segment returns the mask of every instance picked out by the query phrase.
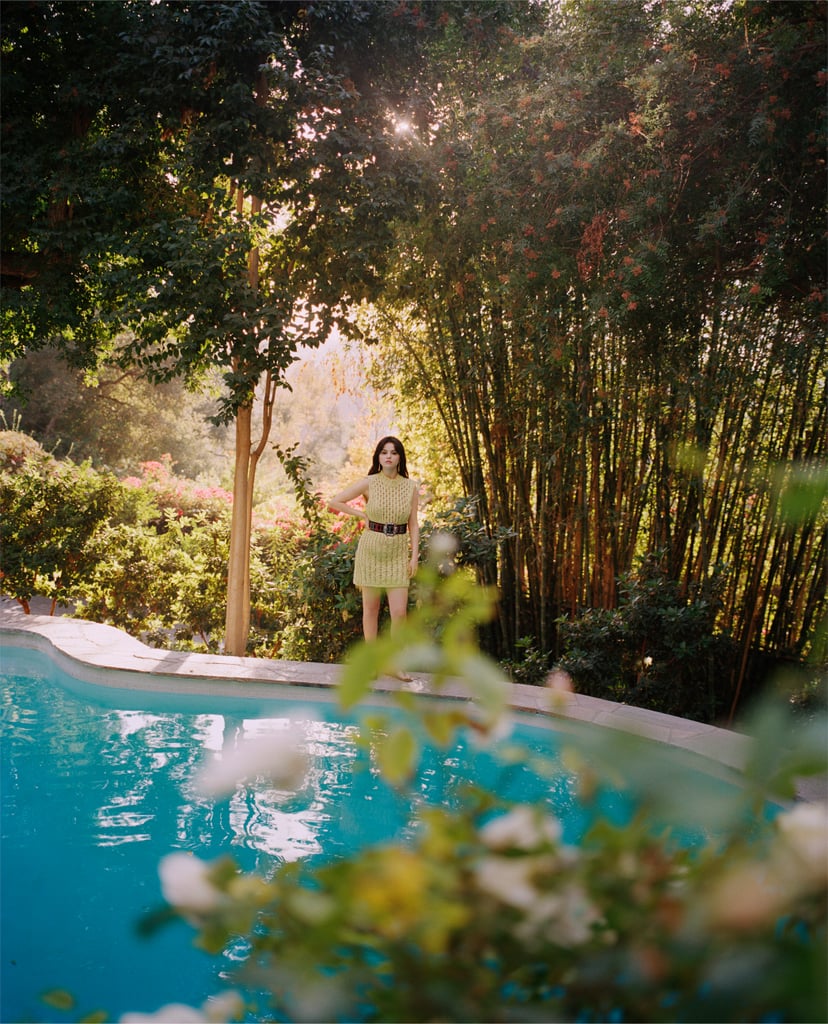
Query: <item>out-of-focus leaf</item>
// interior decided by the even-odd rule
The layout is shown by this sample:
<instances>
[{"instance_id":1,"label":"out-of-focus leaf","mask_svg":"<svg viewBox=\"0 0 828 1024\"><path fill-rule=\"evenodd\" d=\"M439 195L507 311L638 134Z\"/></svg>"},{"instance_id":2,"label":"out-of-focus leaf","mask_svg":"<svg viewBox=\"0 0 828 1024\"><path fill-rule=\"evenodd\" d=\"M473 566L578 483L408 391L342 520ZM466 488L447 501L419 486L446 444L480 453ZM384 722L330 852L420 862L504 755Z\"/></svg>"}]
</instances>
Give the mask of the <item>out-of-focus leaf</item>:
<instances>
[{"instance_id":1,"label":"out-of-focus leaf","mask_svg":"<svg viewBox=\"0 0 828 1024\"><path fill-rule=\"evenodd\" d=\"M419 745L413 733L409 728L402 726L397 726L388 735L380 739L377 745L377 760L381 771L388 782L393 785L401 785L410 779L416 767Z\"/></svg>"}]
</instances>

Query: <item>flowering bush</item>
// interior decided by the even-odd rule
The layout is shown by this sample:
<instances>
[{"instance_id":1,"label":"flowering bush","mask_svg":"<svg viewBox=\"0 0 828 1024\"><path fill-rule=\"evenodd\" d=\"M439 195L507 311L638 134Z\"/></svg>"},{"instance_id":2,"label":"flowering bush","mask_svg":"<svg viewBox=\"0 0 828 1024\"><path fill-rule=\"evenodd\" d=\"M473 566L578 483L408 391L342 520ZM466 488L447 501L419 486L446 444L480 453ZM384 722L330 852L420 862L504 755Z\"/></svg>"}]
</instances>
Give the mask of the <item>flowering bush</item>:
<instances>
[{"instance_id":1,"label":"flowering bush","mask_svg":"<svg viewBox=\"0 0 828 1024\"><path fill-rule=\"evenodd\" d=\"M181 914L199 926L203 945L216 951L243 925L252 944L246 981L269 991L273 1009L292 1020L537 1020L732 1021L767 1019L820 1022L824 1009L826 846L828 839L828 808L822 804L781 815L757 849L730 850L727 857L670 850L639 822L623 830L597 829L580 850L562 844L557 822L534 806L520 805L485 821L482 801L456 812L433 808L424 813L416 840L408 846L389 844L311 871L292 863L270 881L232 870L227 862L209 865L182 853L161 862L166 891ZM805 851L815 837L822 850L820 871ZM807 872L789 874L801 864L811 865ZM781 898L763 898L779 886Z\"/></svg>"},{"instance_id":2,"label":"flowering bush","mask_svg":"<svg viewBox=\"0 0 828 1024\"><path fill-rule=\"evenodd\" d=\"M164 528L170 516L179 519L200 515L210 521L221 518L232 504L232 493L218 487L203 486L186 479L177 477L172 472L172 458L166 453L157 461L141 462L142 477L129 476L122 481L126 487L148 489L155 497L160 513L156 526L160 529Z\"/></svg>"},{"instance_id":3,"label":"flowering bush","mask_svg":"<svg viewBox=\"0 0 828 1024\"><path fill-rule=\"evenodd\" d=\"M274 591L274 606L278 608L278 621L274 623L279 656L292 659L333 663L341 660L346 650L361 634L361 605L359 593L351 584L358 533L350 523L332 522L326 516L297 539L295 531L287 544L283 533L279 546L275 545L272 533L267 538L266 558Z\"/></svg>"},{"instance_id":4,"label":"flowering bush","mask_svg":"<svg viewBox=\"0 0 828 1024\"><path fill-rule=\"evenodd\" d=\"M622 827L598 816L578 848L565 844L559 824L543 804L506 804L496 793L472 786L456 807L422 807L410 840L383 844L323 865L285 864L269 879L239 870L229 857L207 864L188 854L172 853L160 866L164 894L171 908L195 926L199 944L217 953L234 937L244 935L249 951L236 981L249 992L265 993L269 1007L248 996L248 1013L292 1020L450 1020L824 1021L828 855L828 805L795 805L769 820L762 814L768 800L790 797L796 775L825 770L824 721L813 721L792 739L785 713L774 705L757 715L753 751L743 791L735 788L703 804L682 786L671 751L610 730L579 741L570 754L585 799L621 764L639 800L634 818ZM339 700L348 709L363 698L377 674L405 668L430 671L438 691L450 680L464 679L472 700L435 702L401 691L398 703L411 714L408 722L374 716L368 742L378 769L403 790L415 779L422 733L449 749L461 728L485 740L504 731L509 687L499 668L476 650L475 629L491 611L490 597L457 573L441 580L433 569L425 569L420 588L428 596L396 633L354 649L344 669ZM214 794L255 773L301 786L302 752L290 743L251 749L240 764L204 770L202 790ZM654 819L702 827L715 837L690 848L669 832L655 834ZM204 1008L185 1019L214 1020ZM239 992L222 994L227 1010Z\"/></svg>"}]
</instances>

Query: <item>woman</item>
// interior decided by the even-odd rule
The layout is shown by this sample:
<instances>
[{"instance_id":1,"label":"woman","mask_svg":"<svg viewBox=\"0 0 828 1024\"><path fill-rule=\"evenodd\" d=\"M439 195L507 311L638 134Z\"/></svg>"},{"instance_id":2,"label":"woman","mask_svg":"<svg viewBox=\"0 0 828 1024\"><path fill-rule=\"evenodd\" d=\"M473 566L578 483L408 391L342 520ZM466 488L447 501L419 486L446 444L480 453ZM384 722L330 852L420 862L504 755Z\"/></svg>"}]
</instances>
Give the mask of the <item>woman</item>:
<instances>
[{"instance_id":1,"label":"woman","mask_svg":"<svg viewBox=\"0 0 828 1024\"><path fill-rule=\"evenodd\" d=\"M375 448L372 464L367 476L342 490L329 501L328 509L364 520L366 524L358 545L354 568L354 583L362 592L363 616L363 632L366 640L376 639L378 629L379 614L383 592L387 597L392 625L405 617L407 610L409 580L417 571L419 542L418 505L418 486L408 476L404 446L397 438L390 436L381 439ZM358 509L350 503L361 495L366 499L365 510Z\"/></svg>"}]
</instances>

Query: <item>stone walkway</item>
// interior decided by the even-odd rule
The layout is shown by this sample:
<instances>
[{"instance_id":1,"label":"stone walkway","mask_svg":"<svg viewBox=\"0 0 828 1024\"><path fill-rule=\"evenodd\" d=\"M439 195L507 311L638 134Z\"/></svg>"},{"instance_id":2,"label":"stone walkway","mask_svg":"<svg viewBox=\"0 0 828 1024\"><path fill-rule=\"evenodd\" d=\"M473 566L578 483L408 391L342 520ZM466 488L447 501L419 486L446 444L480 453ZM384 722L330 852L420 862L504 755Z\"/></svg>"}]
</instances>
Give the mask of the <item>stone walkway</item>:
<instances>
[{"instance_id":1,"label":"stone walkway","mask_svg":"<svg viewBox=\"0 0 828 1024\"><path fill-rule=\"evenodd\" d=\"M169 651L151 648L114 627L58 615L24 614L15 602L0 599L0 643L44 651L68 674L88 682L123 689L181 693L228 693L228 683L238 697L262 697L271 686L281 688L283 696L285 685L302 687L304 699L327 699L327 691L336 685L341 669L336 665ZM743 734L668 715L587 696L555 692L543 687L513 684L511 706L515 711L585 722L638 735L681 748L737 771L745 764L752 741ZM401 689L431 693L429 676L417 673L410 684L384 678L375 682L374 693L379 695ZM828 797L828 778L803 780L798 794L801 799L816 800ZM439 696L454 699L469 699L469 691L460 680L441 688Z\"/></svg>"}]
</instances>

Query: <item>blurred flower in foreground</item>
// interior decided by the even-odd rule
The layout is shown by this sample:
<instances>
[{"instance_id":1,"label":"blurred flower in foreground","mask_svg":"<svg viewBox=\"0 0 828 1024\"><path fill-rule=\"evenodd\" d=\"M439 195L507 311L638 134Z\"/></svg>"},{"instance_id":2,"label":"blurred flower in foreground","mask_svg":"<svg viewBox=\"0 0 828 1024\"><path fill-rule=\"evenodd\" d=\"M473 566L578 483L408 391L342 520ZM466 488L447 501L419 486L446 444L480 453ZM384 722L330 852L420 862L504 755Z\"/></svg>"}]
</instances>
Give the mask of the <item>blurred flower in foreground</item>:
<instances>
[{"instance_id":1,"label":"blurred flower in foreground","mask_svg":"<svg viewBox=\"0 0 828 1024\"><path fill-rule=\"evenodd\" d=\"M307 770L307 757L301 746L302 736L298 729L289 729L265 736L243 739L236 748L223 750L221 758L212 760L202 770L196 781L197 787L204 796L215 798L227 797L233 794L239 784L257 778L265 779L280 789L294 790L302 786Z\"/></svg>"},{"instance_id":2,"label":"blurred flower in foreground","mask_svg":"<svg viewBox=\"0 0 828 1024\"><path fill-rule=\"evenodd\" d=\"M431 536L428 546L428 561L438 572L442 576L450 575L456 567L455 556L459 548L459 543L455 535L447 531L437 531Z\"/></svg>"},{"instance_id":3,"label":"blurred flower in foreground","mask_svg":"<svg viewBox=\"0 0 828 1024\"><path fill-rule=\"evenodd\" d=\"M797 861L795 869L804 874L803 883L818 886L828 886L828 802L799 803L777 819L781 840Z\"/></svg>"},{"instance_id":4,"label":"blurred flower in foreground","mask_svg":"<svg viewBox=\"0 0 828 1024\"><path fill-rule=\"evenodd\" d=\"M228 991L208 999L199 1009L184 1004L174 1003L163 1006L154 1013L129 1012L121 1016L119 1024L225 1024L230 1021L240 1019L244 1009L244 1003L238 992Z\"/></svg>"},{"instance_id":5,"label":"blurred flower in foreground","mask_svg":"<svg viewBox=\"0 0 828 1024\"><path fill-rule=\"evenodd\" d=\"M563 709L568 705L575 691L571 675L562 669L556 668L547 675L544 684L549 692L551 709L554 711Z\"/></svg>"},{"instance_id":6,"label":"blurred flower in foreground","mask_svg":"<svg viewBox=\"0 0 828 1024\"><path fill-rule=\"evenodd\" d=\"M539 941L551 942L562 947L582 946L594 935L592 926L600 923L603 919L582 885L575 883L568 883L555 892L544 894L528 909L523 921L516 926L515 933L530 946Z\"/></svg>"},{"instance_id":7,"label":"blurred flower in foreground","mask_svg":"<svg viewBox=\"0 0 828 1024\"><path fill-rule=\"evenodd\" d=\"M480 835L485 845L492 849L500 849L511 848L523 850L531 850L546 844L556 844L561 840L562 830L560 823L554 818L532 805L521 804L516 806L508 812L489 821L481 830Z\"/></svg>"},{"instance_id":8,"label":"blurred flower in foreground","mask_svg":"<svg viewBox=\"0 0 828 1024\"><path fill-rule=\"evenodd\" d=\"M129 1012L121 1016L119 1024L203 1024L208 1019L198 1010L185 1004L172 1003L164 1006L154 1013Z\"/></svg>"},{"instance_id":9,"label":"blurred flower in foreground","mask_svg":"<svg viewBox=\"0 0 828 1024\"><path fill-rule=\"evenodd\" d=\"M172 906L181 911L188 911L201 914L210 912L218 908L223 898L221 891L214 886L210 879L211 865L192 854L185 852L175 852L164 857L159 864L159 873L164 899Z\"/></svg>"},{"instance_id":10,"label":"blurred flower in foreground","mask_svg":"<svg viewBox=\"0 0 828 1024\"><path fill-rule=\"evenodd\" d=\"M760 861L739 861L727 868L711 889L708 901L708 917L714 925L739 931L744 931L773 924L791 903L800 897L828 887L828 806L824 803L802 803L779 815L775 822L776 834L767 857Z\"/></svg>"}]
</instances>

